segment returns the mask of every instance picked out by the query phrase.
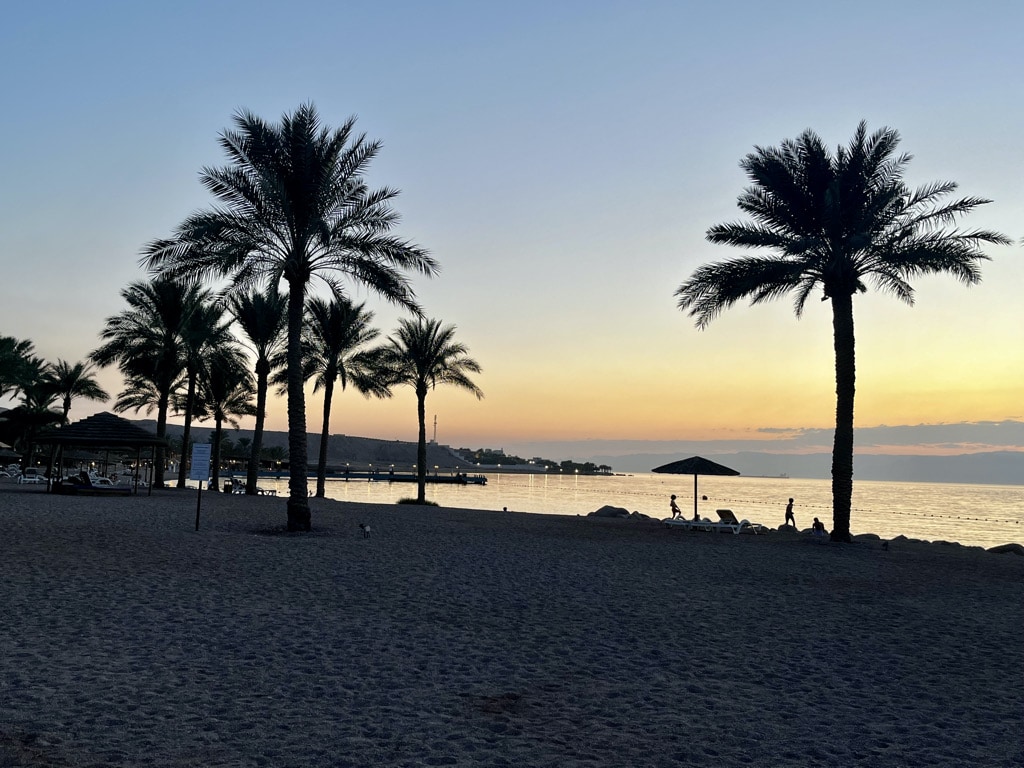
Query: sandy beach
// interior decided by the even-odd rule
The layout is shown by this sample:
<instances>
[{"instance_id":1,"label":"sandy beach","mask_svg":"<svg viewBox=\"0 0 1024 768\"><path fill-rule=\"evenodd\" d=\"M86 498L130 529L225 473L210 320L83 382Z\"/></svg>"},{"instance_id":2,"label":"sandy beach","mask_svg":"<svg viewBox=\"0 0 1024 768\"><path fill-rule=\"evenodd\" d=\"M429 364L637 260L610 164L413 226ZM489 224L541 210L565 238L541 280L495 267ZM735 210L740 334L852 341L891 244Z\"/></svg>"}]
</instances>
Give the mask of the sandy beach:
<instances>
[{"instance_id":1,"label":"sandy beach","mask_svg":"<svg viewBox=\"0 0 1024 768\"><path fill-rule=\"evenodd\" d=\"M168 490L127 499L48 496L33 485L0 487L0 766L167 766L1020 766L1024 759L1024 557L963 547L895 542L886 552L875 542L835 545L779 535L739 536L668 530L655 522L312 501L314 533L286 534L284 500L203 493L200 531L195 532L196 492ZM358 522L369 523L372 537L363 539Z\"/></svg>"}]
</instances>

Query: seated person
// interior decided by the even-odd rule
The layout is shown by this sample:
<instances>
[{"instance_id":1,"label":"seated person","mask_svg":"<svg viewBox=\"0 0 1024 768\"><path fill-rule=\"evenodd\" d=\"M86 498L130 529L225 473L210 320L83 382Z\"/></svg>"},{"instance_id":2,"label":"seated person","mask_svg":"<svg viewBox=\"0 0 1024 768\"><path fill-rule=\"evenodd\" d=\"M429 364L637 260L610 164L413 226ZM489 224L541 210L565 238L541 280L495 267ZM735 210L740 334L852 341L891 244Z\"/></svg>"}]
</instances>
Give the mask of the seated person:
<instances>
[{"instance_id":1,"label":"seated person","mask_svg":"<svg viewBox=\"0 0 1024 768\"><path fill-rule=\"evenodd\" d=\"M812 535L819 537L824 537L826 534L825 526L819 519L815 517L812 524Z\"/></svg>"},{"instance_id":2,"label":"seated person","mask_svg":"<svg viewBox=\"0 0 1024 768\"><path fill-rule=\"evenodd\" d=\"M91 481L87 472L83 470L77 475L71 477L70 480L73 485L81 487L91 487Z\"/></svg>"}]
</instances>

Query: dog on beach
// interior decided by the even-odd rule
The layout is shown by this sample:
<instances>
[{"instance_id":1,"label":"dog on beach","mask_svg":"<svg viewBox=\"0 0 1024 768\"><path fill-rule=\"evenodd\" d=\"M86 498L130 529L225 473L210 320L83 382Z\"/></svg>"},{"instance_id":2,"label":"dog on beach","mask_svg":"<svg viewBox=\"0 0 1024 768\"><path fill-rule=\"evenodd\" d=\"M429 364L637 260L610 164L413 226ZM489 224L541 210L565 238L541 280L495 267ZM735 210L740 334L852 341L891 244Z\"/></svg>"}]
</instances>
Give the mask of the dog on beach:
<instances>
[{"instance_id":1,"label":"dog on beach","mask_svg":"<svg viewBox=\"0 0 1024 768\"><path fill-rule=\"evenodd\" d=\"M371 528L369 524L359 523L358 527L361 529L363 538L369 538L371 534Z\"/></svg>"}]
</instances>

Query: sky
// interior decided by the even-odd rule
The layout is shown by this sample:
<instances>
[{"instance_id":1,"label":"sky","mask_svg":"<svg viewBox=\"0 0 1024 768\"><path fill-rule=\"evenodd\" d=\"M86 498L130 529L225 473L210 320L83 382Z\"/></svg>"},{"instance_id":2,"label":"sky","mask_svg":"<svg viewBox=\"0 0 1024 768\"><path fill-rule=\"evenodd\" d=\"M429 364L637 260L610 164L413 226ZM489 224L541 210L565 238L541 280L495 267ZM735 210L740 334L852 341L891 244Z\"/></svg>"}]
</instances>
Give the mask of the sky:
<instances>
[{"instance_id":1,"label":"sky","mask_svg":"<svg viewBox=\"0 0 1024 768\"><path fill-rule=\"evenodd\" d=\"M877 435L857 450L884 453L1022 450L1024 232L1024 101L1020 97L1022 5L1015 2L718 2L380 2L219 0L139 3L98 1L11 5L0 28L0 69L4 107L0 128L0 334L30 339L45 360L83 360L97 345L105 320L123 309L122 288L148 276L139 264L140 249L213 201L198 181L201 168L226 163L216 139L242 108L273 121L309 101L332 127L355 114L358 129L384 144L367 177L371 185L398 187L399 234L428 249L442 267L438 277L412 281L427 315L451 324L481 366L482 401L459 389L438 388L427 397L428 436L451 446L500 448L560 459L580 443L612 451L622 445L732 444L779 452L806 450L809 435L830 448L835 405L830 308L812 299L798 320L789 301L734 306L701 331L677 307L673 293L699 265L743 254L704 239L710 225L742 219L735 202L747 183L738 162L756 146L773 146L811 127L833 148L848 142L859 122L898 129L912 187L949 179L966 195L992 199L962 223L1005 233L1015 245L987 247L982 284L968 288L948 277L917 279L915 306L873 291L855 298L858 433ZM382 402L346 390L335 397L331 433L415 441L416 399L409 388ZM352 295L373 310L383 336L393 331L401 312L353 285ZM268 429L287 429L282 397L269 407ZM70 410L73 421L113 405L78 400ZM322 400L309 393L306 418L311 431L319 429ZM122 388L116 369L98 375L112 396Z\"/></svg>"}]
</instances>

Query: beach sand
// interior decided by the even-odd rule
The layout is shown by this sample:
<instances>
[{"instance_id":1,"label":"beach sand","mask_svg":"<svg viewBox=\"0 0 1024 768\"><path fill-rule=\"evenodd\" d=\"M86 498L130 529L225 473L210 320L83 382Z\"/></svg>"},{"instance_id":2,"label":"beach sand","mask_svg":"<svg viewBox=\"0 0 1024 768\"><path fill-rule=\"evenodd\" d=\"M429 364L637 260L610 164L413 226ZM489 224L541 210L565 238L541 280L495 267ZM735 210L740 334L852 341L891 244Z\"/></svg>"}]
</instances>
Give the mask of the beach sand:
<instances>
[{"instance_id":1,"label":"beach sand","mask_svg":"<svg viewBox=\"0 0 1024 768\"><path fill-rule=\"evenodd\" d=\"M1021 766L1024 756L1024 557L956 546L899 543L884 552L876 541L837 546L800 537L686 533L639 521L312 501L313 533L284 534L285 500L203 493L200 531L194 531L197 492L168 490L126 499L47 496L36 487L4 485L0 498L0 767L47 766ZM362 538L358 522L371 524L371 539Z\"/></svg>"}]
</instances>

